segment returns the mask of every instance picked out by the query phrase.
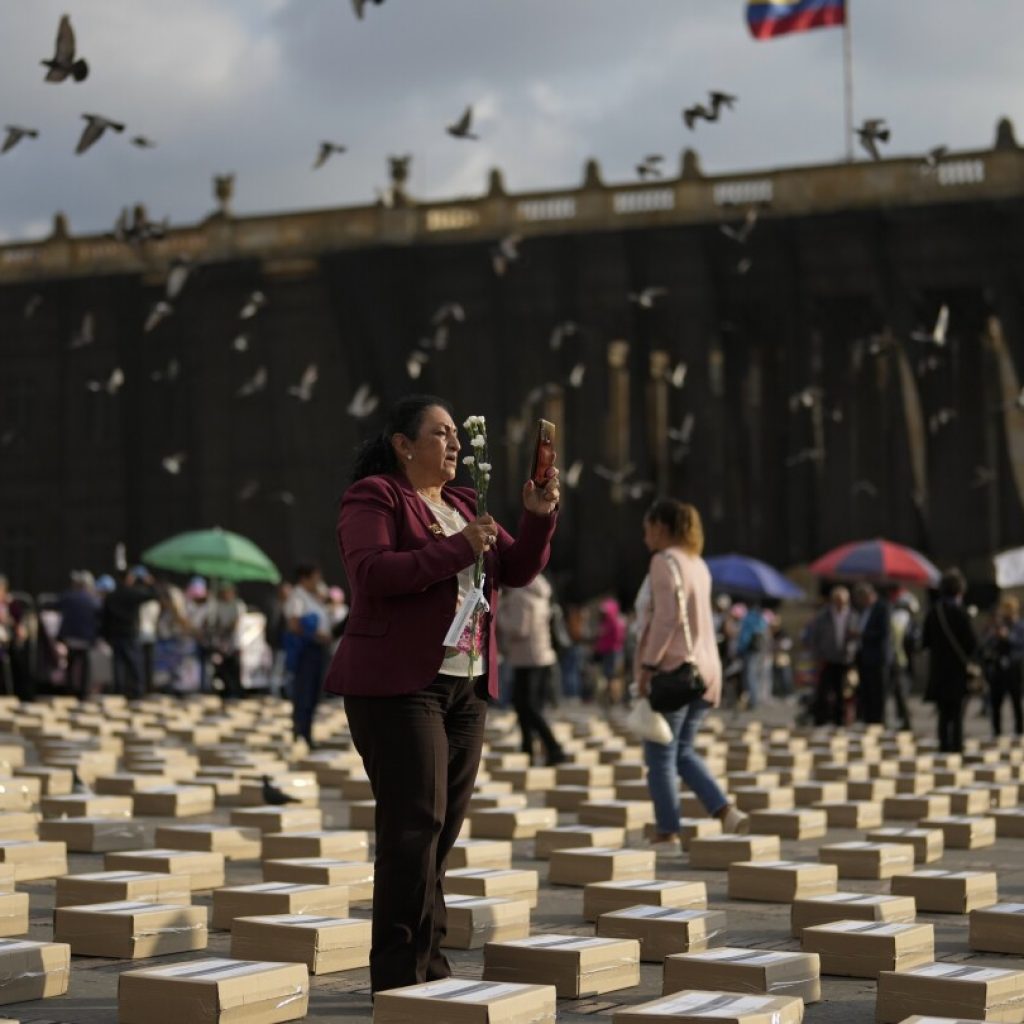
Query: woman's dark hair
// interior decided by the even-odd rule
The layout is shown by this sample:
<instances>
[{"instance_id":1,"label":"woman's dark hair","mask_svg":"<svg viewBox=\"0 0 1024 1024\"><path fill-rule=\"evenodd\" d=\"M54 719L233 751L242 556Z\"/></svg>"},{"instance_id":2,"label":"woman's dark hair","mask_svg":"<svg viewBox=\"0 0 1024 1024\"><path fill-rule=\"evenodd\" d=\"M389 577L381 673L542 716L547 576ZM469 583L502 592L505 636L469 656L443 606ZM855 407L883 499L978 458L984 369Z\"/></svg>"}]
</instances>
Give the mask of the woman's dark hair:
<instances>
[{"instance_id":1,"label":"woman's dark hair","mask_svg":"<svg viewBox=\"0 0 1024 1024\"><path fill-rule=\"evenodd\" d=\"M698 510L692 505L683 503L673 498L659 498L652 503L644 517L646 522L665 525L674 544L680 545L692 553L698 555L702 554L704 546L704 536L702 523Z\"/></svg>"},{"instance_id":2,"label":"woman's dark hair","mask_svg":"<svg viewBox=\"0 0 1024 1024\"><path fill-rule=\"evenodd\" d=\"M413 440L419 435L425 411L432 407L440 407L453 416L453 411L449 401L433 395L409 395L398 400L389 408L383 431L375 437L366 441L357 449L352 476L353 483L368 476L395 472L399 465L391 440L393 434L401 434Z\"/></svg>"},{"instance_id":3,"label":"woman's dark hair","mask_svg":"<svg viewBox=\"0 0 1024 1024\"><path fill-rule=\"evenodd\" d=\"M948 598L956 598L962 596L966 591L966 581L962 572L959 569L953 568L944 572L939 583L939 590L940 596Z\"/></svg>"}]
</instances>

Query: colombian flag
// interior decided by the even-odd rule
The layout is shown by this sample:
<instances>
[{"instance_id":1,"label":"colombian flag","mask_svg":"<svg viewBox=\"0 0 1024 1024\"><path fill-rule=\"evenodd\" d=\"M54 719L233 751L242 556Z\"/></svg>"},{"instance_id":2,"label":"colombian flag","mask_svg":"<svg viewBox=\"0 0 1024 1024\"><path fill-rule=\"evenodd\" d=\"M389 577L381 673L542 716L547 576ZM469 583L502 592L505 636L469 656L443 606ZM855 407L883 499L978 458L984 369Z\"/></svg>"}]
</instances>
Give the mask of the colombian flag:
<instances>
[{"instance_id":1,"label":"colombian flag","mask_svg":"<svg viewBox=\"0 0 1024 1024\"><path fill-rule=\"evenodd\" d=\"M747 20L752 35L758 39L766 39L790 33L805 31L813 28L843 25L846 19L846 0L747 0Z\"/></svg>"}]
</instances>

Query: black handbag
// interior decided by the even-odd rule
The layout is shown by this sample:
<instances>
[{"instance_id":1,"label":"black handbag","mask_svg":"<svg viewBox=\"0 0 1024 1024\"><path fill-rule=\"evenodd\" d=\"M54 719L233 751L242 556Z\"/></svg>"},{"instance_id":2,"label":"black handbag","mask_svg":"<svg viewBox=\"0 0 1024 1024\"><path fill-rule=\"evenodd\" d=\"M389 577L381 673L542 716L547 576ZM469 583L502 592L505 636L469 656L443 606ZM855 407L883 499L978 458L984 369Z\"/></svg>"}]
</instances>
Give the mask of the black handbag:
<instances>
[{"instance_id":1,"label":"black handbag","mask_svg":"<svg viewBox=\"0 0 1024 1024\"><path fill-rule=\"evenodd\" d=\"M669 671L655 673L651 678L649 700L653 710L663 713L675 712L704 696L706 685L692 656L694 648L682 578L677 564L672 556L666 552L664 556L667 560L674 579L681 623L690 657L679 666Z\"/></svg>"}]
</instances>

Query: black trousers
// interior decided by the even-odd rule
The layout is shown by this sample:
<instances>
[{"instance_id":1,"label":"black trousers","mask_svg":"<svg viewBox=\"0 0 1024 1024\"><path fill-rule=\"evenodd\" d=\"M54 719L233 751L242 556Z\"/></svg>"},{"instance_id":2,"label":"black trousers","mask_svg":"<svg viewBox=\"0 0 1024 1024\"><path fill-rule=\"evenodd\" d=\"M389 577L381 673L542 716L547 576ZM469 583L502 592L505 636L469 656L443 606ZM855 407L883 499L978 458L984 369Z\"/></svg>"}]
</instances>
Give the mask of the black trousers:
<instances>
[{"instance_id":1,"label":"black trousers","mask_svg":"<svg viewBox=\"0 0 1024 1024\"><path fill-rule=\"evenodd\" d=\"M67 684L69 691L82 700L88 700L91 680L90 652L89 648L69 647L67 657Z\"/></svg>"},{"instance_id":2,"label":"black trousers","mask_svg":"<svg viewBox=\"0 0 1024 1024\"><path fill-rule=\"evenodd\" d=\"M549 763L562 757L562 750L543 716L543 705L551 670L547 667L518 667L514 670L512 700L517 715L522 737L522 749L532 758L535 735L539 737L544 745Z\"/></svg>"},{"instance_id":3,"label":"black trousers","mask_svg":"<svg viewBox=\"0 0 1024 1024\"><path fill-rule=\"evenodd\" d=\"M936 702L938 725L938 738L941 752L961 753L963 749L963 724L965 699L957 697L947 697Z\"/></svg>"},{"instance_id":4,"label":"black trousers","mask_svg":"<svg viewBox=\"0 0 1024 1024\"><path fill-rule=\"evenodd\" d=\"M449 977L452 971L440 947L448 928L442 887L447 859L461 829L468 808L481 757L487 703L475 694L471 680L440 676L421 692L395 697L344 697L351 735L369 776L376 803L376 845L370 973L373 992Z\"/></svg>"},{"instance_id":5,"label":"black trousers","mask_svg":"<svg viewBox=\"0 0 1024 1024\"><path fill-rule=\"evenodd\" d=\"M242 696L241 667L241 654L237 651L232 652L215 654L213 658L213 678L218 678L223 682L226 698L238 698Z\"/></svg>"},{"instance_id":6,"label":"black trousers","mask_svg":"<svg viewBox=\"0 0 1024 1024\"><path fill-rule=\"evenodd\" d=\"M907 688L908 680L906 671L897 664L892 664L888 671L888 688L896 705L896 710L900 728L906 730L911 729L911 723L907 698Z\"/></svg>"},{"instance_id":7,"label":"black trousers","mask_svg":"<svg viewBox=\"0 0 1024 1024\"><path fill-rule=\"evenodd\" d=\"M858 662L858 704L862 721L869 724L884 722L885 687L885 668L881 665Z\"/></svg>"},{"instance_id":8,"label":"black trousers","mask_svg":"<svg viewBox=\"0 0 1024 1024\"><path fill-rule=\"evenodd\" d=\"M143 696L143 678L142 647L137 638L110 638L113 661L113 676L114 692L130 699L137 699Z\"/></svg>"},{"instance_id":9,"label":"black trousers","mask_svg":"<svg viewBox=\"0 0 1024 1024\"><path fill-rule=\"evenodd\" d=\"M836 663L826 663L821 670L818 683L818 689L815 706L815 725L825 725L831 721L838 726L845 725L845 699L843 694L848 666Z\"/></svg>"},{"instance_id":10,"label":"black trousers","mask_svg":"<svg viewBox=\"0 0 1024 1024\"><path fill-rule=\"evenodd\" d=\"M312 728L322 689L325 654L323 646L316 643L306 643L300 654L295 671L291 681L291 696L293 707L293 733L296 738L303 738L312 745Z\"/></svg>"},{"instance_id":11,"label":"black trousers","mask_svg":"<svg viewBox=\"0 0 1024 1024\"><path fill-rule=\"evenodd\" d=\"M1000 736L1002 726L1002 707L1007 697L1009 697L1013 714L1015 736L1020 737L1024 732L1024 706L1022 706L1022 680L1020 664L1005 670L998 670L992 673L989 679L989 688L990 706L994 735Z\"/></svg>"}]
</instances>

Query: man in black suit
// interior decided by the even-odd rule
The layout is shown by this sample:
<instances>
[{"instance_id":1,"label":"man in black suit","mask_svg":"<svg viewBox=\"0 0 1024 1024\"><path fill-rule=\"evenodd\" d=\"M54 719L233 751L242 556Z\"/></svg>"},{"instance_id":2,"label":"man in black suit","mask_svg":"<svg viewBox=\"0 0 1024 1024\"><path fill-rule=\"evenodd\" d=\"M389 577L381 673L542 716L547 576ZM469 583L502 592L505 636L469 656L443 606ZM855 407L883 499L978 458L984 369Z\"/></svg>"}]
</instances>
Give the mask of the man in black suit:
<instances>
[{"instance_id":1,"label":"man in black suit","mask_svg":"<svg viewBox=\"0 0 1024 1024\"><path fill-rule=\"evenodd\" d=\"M867 724L884 723L885 683L892 655L890 610L887 602L881 599L873 586L868 583L860 583L854 588L853 601L856 613L854 632L857 640L856 663L859 678L858 699L858 716Z\"/></svg>"}]
</instances>

